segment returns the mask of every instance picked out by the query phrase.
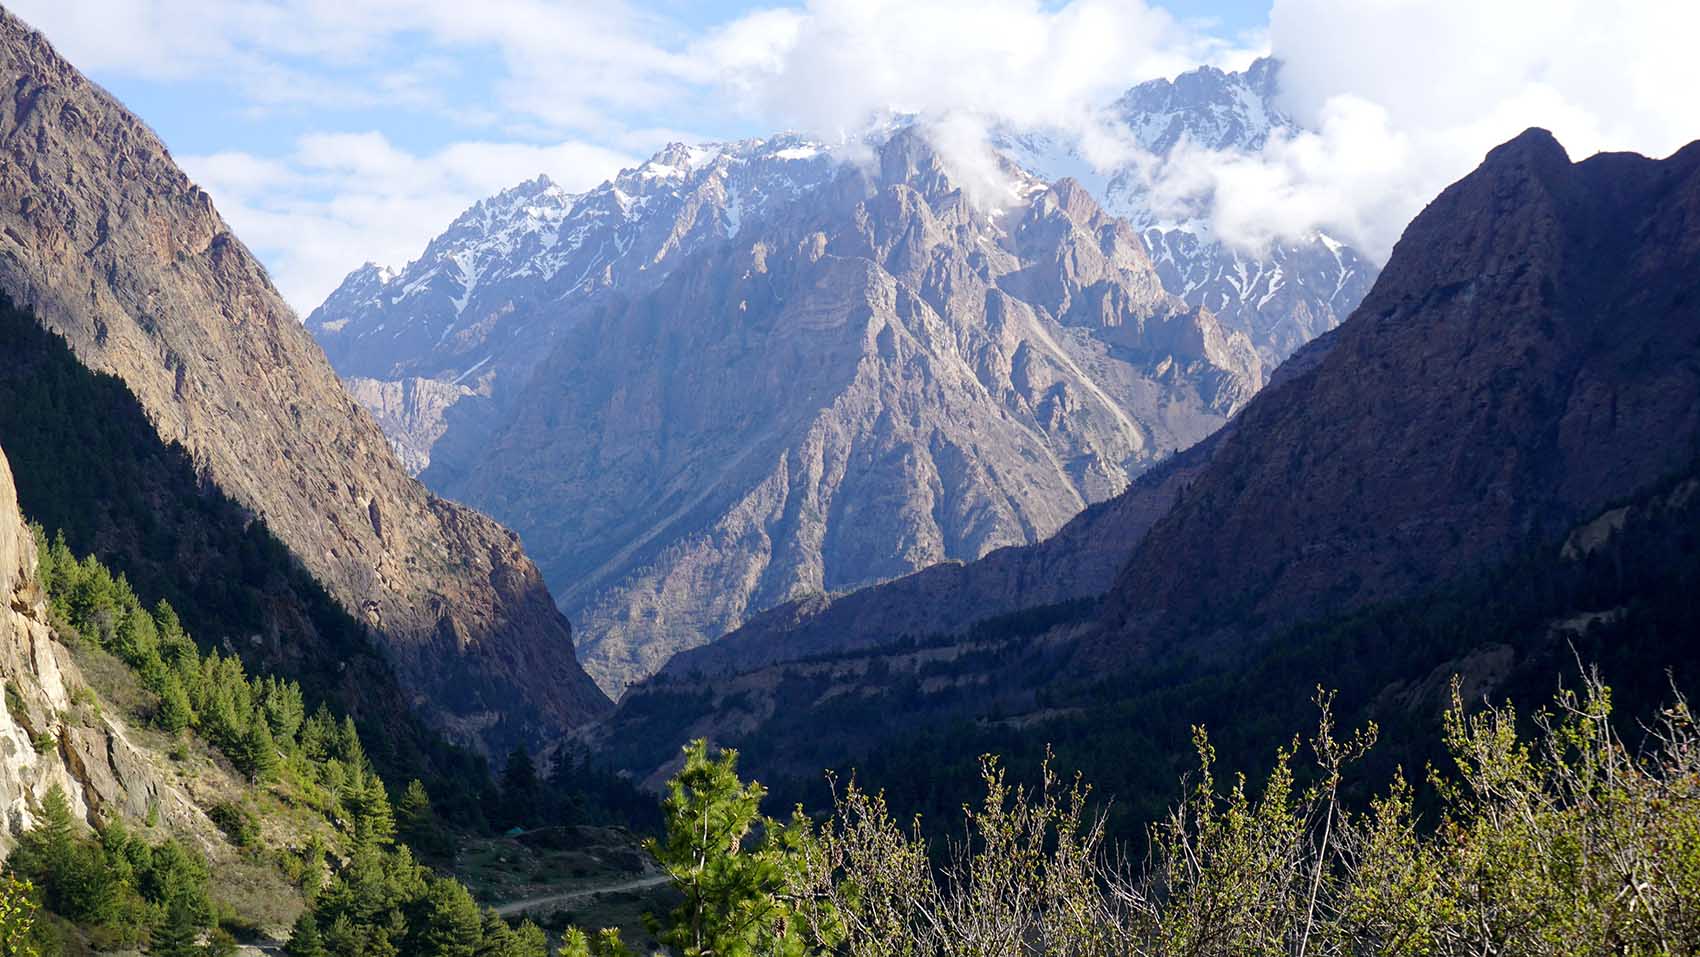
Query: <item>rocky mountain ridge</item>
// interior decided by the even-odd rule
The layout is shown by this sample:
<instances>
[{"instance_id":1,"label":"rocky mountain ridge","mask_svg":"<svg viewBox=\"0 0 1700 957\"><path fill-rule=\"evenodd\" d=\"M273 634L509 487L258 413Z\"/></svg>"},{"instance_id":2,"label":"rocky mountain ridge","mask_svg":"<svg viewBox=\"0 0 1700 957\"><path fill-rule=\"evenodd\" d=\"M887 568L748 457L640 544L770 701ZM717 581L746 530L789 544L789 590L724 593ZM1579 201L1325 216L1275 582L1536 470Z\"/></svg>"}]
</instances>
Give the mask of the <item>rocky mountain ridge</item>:
<instances>
[{"instance_id":1,"label":"rocky mountain ridge","mask_svg":"<svg viewBox=\"0 0 1700 957\"><path fill-rule=\"evenodd\" d=\"M1146 717L1127 701L1235 704L1222 690L1257 685L1300 701L1291 679L1347 684L1355 707L1404 710L1432 700L1454 670L1481 688L1498 687L1514 673L1546 681L1583 646L1625 668L1653 652L1692 663L1694 647L1651 622L1691 620L1693 472L1700 443L1700 280L1689 266L1700 245L1700 142L1664 160L1606 154L1573 164L1549 133L1533 129L1492 152L1480 168L1438 197L1408 229L1373 292L1347 323L1301 350L1223 431L1173 461L1175 492L1164 497L1162 468L1046 543L767 616L629 690L618 710L585 737L643 777L668 757L655 746L658 725L708 736L794 774L858 749L875 766L881 740L921 761L969 763L973 754L1072 738L1093 754L1107 721L1130 721L1133 744ZM1009 575L1009 568L1087 568L1086 545L1121 549L1122 564L1101 599L1058 592ZM1013 581L1031 603L940 624L935 607L954 613ZM1619 558L1590 559L1593 551L1644 548L1650 556L1627 578ZM1628 513L1647 518L1644 544L1612 538ZM1659 611L1636 610L1634 580L1659 589ZM1151 507L1138 523L1105 517Z\"/></svg>"},{"instance_id":2,"label":"rocky mountain ridge","mask_svg":"<svg viewBox=\"0 0 1700 957\"><path fill-rule=\"evenodd\" d=\"M641 291L660 281L678 260L704 245L736 235L745 219L757 219L825 183L838 165L818 143L788 136L695 146L672 144L647 161L584 193L570 195L543 175L476 204L429 243L420 257L396 273L370 262L354 272L305 321L341 375L358 383L355 392L379 402L388 382L434 380L469 401L455 412L475 432L492 428L563 331L571 308L612 290ZM440 416L387 419L386 432L420 472L447 425ZM366 404L384 419L383 405Z\"/></svg>"},{"instance_id":3,"label":"rocky mountain ridge","mask_svg":"<svg viewBox=\"0 0 1700 957\"><path fill-rule=\"evenodd\" d=\"M1165 294L1135 234L1103 212L1077 183L1031 184L1024 205L1004 211L978 209L953 183L923 134L910 129L885 144L875 168L845 167L829 187L684 260L648 294L614 295L575 319L516 405L517 413L479 452L475 471L434 460L426 480L521 527L578 625L585 660L610 689L656 668L674 651L710 640L757 611L801 594L842 589L1044 537L1089 503L1119 492L1142 469L1215 429L1263 380L1259 359L1247 340Z\"/></svg>"},{"instance_id":4,"label":"rocky mountain ridge","mask_svg":"<svg viewBox=\"0 0 1700 957\"><path fill-rule=\"evenodd\" d=\"M1684 468L1700 446L1700 327L1692 304L1700 289L1690 258L1700 243L1700 143L1659 161L1629 154L1602 154L1574 164L1550 133L1533 129L1491 152L1480 168L1442 193L1407 229L1376 287L1315 368L1248 408L1181 504L1153 527L1111 589L1100 652L1118 656L1181 628L1208 635L1244 617L1262 623L1251 635L1303 617L1373 602L1505 556L1522 541L1544 538L1589 512Z\"/></svg>"},{"instance_id":5,"label":"rocky mountain ridge","mask_svg":"<svg viewBox=\"0 0 1700 957\"><path fill-rule=\"evenodd\" d=\"M1096 441L1063 440L1068 491L1021 489L1005 512L1017 516L1042 499L1044 508L970 544L930 530L922 543L886 543L850 562L823 554L834 548L823 535L794 557L748 563L747 552L772 547L744 518L727 525L719 509L759 508L716 491L688 496L683 487L642 497L651 476L604 482L542 452L525 462L510 461L520 433L536 444L555 431L591 446L608 440L571 420L600 422L607 411L582 403L611 363L673 361L674 352L609 353L607 317L642 297L661 295L672 274L727 243L773 250L802 240L798 224L832 215L851 152L788 136L692 148L678 143L588 193L571 196L541 177L473 206L399 274L368 263L307 320L310 328L408 464L434 488L492 510L521 529L534 550L562 556L541 563L606 689L656 668L669 652L710 639L778 601L899 576L926 561L971 559L999 546L1034 543L1080 508L1118 491L1143 468L1199 437L1207 420L1156 423L1185 405L1158 412L1156 394L1113 371L1119 363L1141 366L1138 350L1166 356L1162 323L1139 329L1142 342L1114 343L1115 332L1099 336L1113 354L1108 380L1100 357L1069 359L1090 403L1103 396L1157 447L1132 456ZM1338 321L1366 288L1375 270L1328 236L1258 258L1213 239L1206 209L1184 222L1158 222L1130 172L1085 175L1145 236L1112 227L1090 191L1066 176L1083 165L1064 148L1032 137L1005 143L1008 212L984 210L989 226L928 237L963 244L961 272L987 272L974 259L1007 231L1035 261L996 284L1019 299L1046 300L1064 326L1081 328L1082 309L1113 313L1167 291L1214 317L1208 326L1173 328L1182 338L1207 328L1213 341L1171 342L1174 354L1211 355L1214 365L1146 364L1139 374L1170 388L1197 385L1206 415L1217 422L1249 393L1236 384L1216 402L1221 368L1250 369L1232 334L1244 335L1259 355L1255 389L1275 362ZM1277 66L1265 59L1239 75L1206 69L1135 88L1113 108L1143 148L1158 154L1199 143L1218 150L1254 150L1292 125L1275 105ZM1095 230L1115 232L1124 251L1145 242L1133 291L1120 302L1083 302L1054 277L1077 269L1054 227L1019 223L1035 196ZM654 423L675 444L723 449L724 460L697 459L701 475L749 471L750 446L715 446L743 423L685 408L679 421ZM705 289L673 294L675 310L748 309ZM621 400L669 409L653 368L630 369L642 392ZM856 467L892 469L881 495L899 495L911 462L885 456ZM925 139L926 123L906 117L870 141ZM737 369L743 360L694 330L677 333ZM992 381L1005 373L978 368L975 375L995 394L1038 388ZM755 570L773 560L807 569L779 582ZM937 311L987 309L959 294ZM627 647L673 631L684 635L640 652ZM646 328L623 346L654 350L658 345ZM907 215L901 206L870 206L864 217ZM526 475L509 481L496 471L500 461ZM969 347L986 333L963 331L959 345ZM872 175L882 159L849 163ZM622 650L603 661L606 635ZM1049 437L1062 420L1036 426ZM941 191L955 188L941 167Z\"/></svg>"},{"instance_id":6,"label":"rocky mountain ridge","mask_svg":"<svg viewBox=\"0 0 1700 957\"><path fill-rule=\"evenodd\" d=\"M507 718L520 736L558 732L604 710L609 704L575 663L568 628L515 536L487 518L433 496L406 475L378 428L342 387L324 357L253 258L147 127L55 53L44 39L9 13L0 16L0 67L11 91L0 99L0 288L70 345L85 366L120 377L146 410L161 438L186 447L208 479L261 518L346 609L368 624L413 692L417 708L466 741Z\"/></svg>"},{"instance_id":7,"label":"rocky mountain ridge","mask_svg":"<svg viewBox=\"0 0 1700 957\"><path fill-rule=\"evenodd\" d=\"M1280 106L1279 61L1264 57L1238 73L1205 66L1170 79L1156 79L1135 86L1108 108L1107 114L1143 156L1123 166L1085 174L1108 212L1132 222L1145 242L1166 290L1190 303L1210 309L1228 327L1244 332L1256 346L1271 369L1303 344L1341 323L1369 291L1379 269L1355 250L1325 232L1251 249L1217 235L1210 195L1181 200L1161 195L1154 181L1217 155L1234 156L1259 153L1274 138L1294 136L1301 128ZM1001 141L1004 151L1042 176L1078 175L1085 165L1067 139L1041 133L1013 133Z\"/></svg>"}]
</instances>

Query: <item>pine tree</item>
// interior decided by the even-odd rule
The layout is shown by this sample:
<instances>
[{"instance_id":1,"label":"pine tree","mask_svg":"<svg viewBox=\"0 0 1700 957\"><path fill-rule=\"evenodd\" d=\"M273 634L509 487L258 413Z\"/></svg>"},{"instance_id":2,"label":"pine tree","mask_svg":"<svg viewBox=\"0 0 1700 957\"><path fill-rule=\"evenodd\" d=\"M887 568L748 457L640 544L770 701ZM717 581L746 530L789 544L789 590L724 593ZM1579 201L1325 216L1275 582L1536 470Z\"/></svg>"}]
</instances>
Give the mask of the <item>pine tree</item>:
<instances>
[{"instance_id":1,"label":"pine tree","mask_svg":"<svg viewBox=\"0 0 1700 957\"><path fill-rule=\"evenodd\" d=\"M418 948L415 952L422 957L474 957L482 937L482 921L478 908L464 886L451 879L438 879L431 882L424 905L424 922L417 935Z\"/></svg>"},{"instance_id":2,"label":"pine tree","mask_svg":"<svg viewBox=\"0 0 1700 957\"><path fill-rule=\"evenodd\" d=\"M335 720L322 702L319 707L304 724L300 736L302 750L308 758L316 762L325 760L331 756L337 737L337 728Z\"/></svg>"},{"instance_id":3,"label":"pine tree","mask_svg":"<svg viewBox=\"0 0 1700 957\"><path fill-rule=\"evenodd\" d=\"M395 819L382 781L377 775L357 770L348 787L347 805L352 821L355 848L378 848L392 843L395 836Z\"/></svg>"},{"instance_id":4,"label":"pine tree","mask_svg":"<svg viewBox=\"0 0 1700 957\"><path fill-rule=\"evenodd\" d=\"M434 815L428 793L419 779L416 778L410 781L396 807L396 815L398 823L404 834L409 834L423 829L433 823Z\"/></svg>"},{"instance_id":5,"label":"pine tree","mask_svg":"<svg viewBox=\"0 0 1700 957\"><path fill-rule=\"evenodd\" d=\"M368 762L356 728L351 717L345 717L340 727L336 744L337 754L344 762L353 767L366 769Z\"/></svg>"},{"instance_id":6,"label":"pine tree","mask_svg":"<svg viewBox=\"0 0 1700 957\"><path fill-rule=\"evenodd\" d=\"M164 679L156 719L161 729L171 734L179 734L193 722L193 715L188 696L180 679L174 674L168 674Z\"/></svg>"},{"instance_id":7,"label":"pine tree","mask_svg":"<svg viewBox=\"0 0 1700 957\"><path fill-rule=\"evenodd\" d=\"M75 843L74 820L66 794L61 786L55 782L42 798L39 820L31 833L34 844L39 848L44 863L50 872L62 872L69 866Z\"/></svg>"},{"instance_id":8,"label":"pine tree","mask_svg":"<svg viewBox=\"0 0 1700 957\"><path fill-rule=\"evenodd\" d=\"M633 957L632 951L625 945L618 930L605 928L593 939L589 937L580 929L575 927L567 929L558 957Z\"/></svg>"},{"instance_id":9,"label":"pine tree","mask_svg":"<svg viewBox=\"0 0 1700 957\"><path fill-rule=\"evenodd\" d=\"M298 685L268 676L261 682L259 696L266 720L276 741L291 746L303 724L305 713L301 692Z\"/></svg>"},{"instance_id":10,"label":"pine tree","mask_svg":"<svg viewBox=\"0 0 1700 957\"><path fill-rule=\"evenodd\" d=\"M510 753L501 781L501 788L505 819L508 824L523 825L534 818L540 791L540 783L531 755L524 747L517 747Z\"/></svg>"},{"instance_id":11,"label":"pine tree","mask_svg":"<svg viewBox=\"0 0 1700 957\"><path fill-rule=\"evenodd\" d=\"M664 802L666 824L664 841L647 840L646 846L686 899L674 912L672 925L660 933L661 940L689 956L740 957L802 953L798 935L786 936L786 928L796 926L789 909L778 896L785 880L776 837L784 832L781 825L758 815L765 789L757 783L744 784L736 774L737 752L729 749L711 757L706 741L698 739L685 748L685 766L669 783L669 793ZM751 846L750 837L759 827L764 833L762 844Z\"/></svg>"},{"instance_id":12,"label":"pine tree","mask_svg":"<svg viewBox=\"0 0 1700 957\"><path fill-rule=\"evenodd\" d=\"M201 950L198 944L200 927L193 909L182 896L172 899L167 908L166 916L160 927L152 933L148 950L149 957L201 957Z\"/></svg>"},{"instance_id":13,"label":"pine tree","mask_svg":"<svg viewBox=\"0 0 1700 957\"><path fill-rule=\"evenodd\" d=\"M452 849L431 805L429 796L420 780L414 779L409 784L396 806L397 831L401 838L418 851L427 854L447 854Z\"/></svg>"},{"instance_id":14,"label":"pine tree","mask_svg":"<svg viewBox=\"0 0 1700 957\"><path fill-rule=\"evenodd\" d=\"M327 957L315 916L309 911L301 914L295 922L291 935L285 947L285 953L290 957Z\"/></svg>"},{"instance_id":15,"label":"pine tree","mask_svg":"<svg viewBox=\"0 0 1700 957\"><path fill-rule=\"evenodd\" d=\"M256 782L268 781L274 777L279 765L278 751L267 720L259 719L252 721L241 743L239 764L250 779Z\"/></svg>"}]
</instances>

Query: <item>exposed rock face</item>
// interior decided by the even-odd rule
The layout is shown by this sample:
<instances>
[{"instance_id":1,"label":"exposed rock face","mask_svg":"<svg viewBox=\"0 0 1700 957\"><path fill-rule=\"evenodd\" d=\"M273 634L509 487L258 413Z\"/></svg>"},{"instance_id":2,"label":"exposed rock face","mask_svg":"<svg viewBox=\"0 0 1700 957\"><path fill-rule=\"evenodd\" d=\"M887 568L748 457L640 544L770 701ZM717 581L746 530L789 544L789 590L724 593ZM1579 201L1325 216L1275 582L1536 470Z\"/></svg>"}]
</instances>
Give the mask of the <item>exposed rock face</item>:
<instances>
[{"instance_id":1,"label":"exposed rock face","mask_svg":"<svg viewBox=\"0 0 1700 957\"><path fill-rule=\"evenodd\" d=\"M1577 580L1559 568L1603 547L1638 548L1616 535L1640 514L1665 547L1691 553L1692 479L1700 425L1700 142L1663 161L1607 154L1572 165L1551 135L1533 130L1492 152L1480 169L1446 191L1410 226L1371 295L1345 324L1301 349L1223 431L1124 492L1037 547L1000 552L965 567L936 569L821 604L786 607L717 644L677 659L660 675L629 690L618 710L583 736L651 784L664 776L662 742L676 729L745 748L772 773L802 774L860 748L925 737L947 721L1068 720L1066 703L1166 691L1175 673L1202 673L1201 685L1289 668L1269 636L1317 621L1351 631L1349 615L1378 600L1419 602L1435 588L1499 582L1473 573L1544 552L1545 572L1511 580L1564 594ZM1398 605L1343 646L1369 650L1351 669L1390 682L1382 698L1402 710L1427 703L1460 670L1476 689L1499 686L1513 666L1503 645L1468 646L1468 620L1425 636ZM1069 549L1110 546L1125 535L1128 558L1099 605L988 635L961 634L977 606L1013 568L1090 568ZM1537 627L1516 653L1525 680L1550 681L1567 639L1626 614L1620 598L1601 609L1585 604ZM1443 666L1398 674L1400 654L1378 655L1376 643L1408 630ZM1019 577L1008 587L1037 604L1058 594ZM1159 514L1114 521L1110 515L1148 505ZM1078 719L1122 717L1118 704ZM1500 621L1486 633L1523 640ZM871 727L844 720L861 709ZM1669 642L1653 627L1640 640Z\"/></svg>"},{"instance_id":2,"label":"exposed rock face","mask_svg":"<svg viewBox=\"0 0 1700 957\"><path fill-rule=\"evenodd\" d=\"M391 383L432 379L456 390L455 428L448 445L472 457L479 442L504 419L513 400L565 329L572 306L614 289L643 290L660 281L683 256L737 232L744 221L758 218L828 181L836 165L819 147L792 135L697 147L673 144L647 162L584 194L569 194L542 176L477 203L428 244L421 257L396 274L370 263L350 274L305 323L343 376ZM439 416L388 416L383 390L362 385L355 394L372 411L417 473L446 429Z\"/></svg>"},{"instance_id":3,"label":"exposed rock face","mask_svg":"<svg viewBox=\"0 0 1700 957\"><path fill-rule=\"evenodd\" d=\"M1275 242L1262 249L1245 249L1223 240L1213 228L1209 196L1177 209L1151 195L1148 168L1137 164L1109 174L1099 187L1105 208L1138 228L1166 289L1189 303L1210 309L1226 327L1246 333L1271 369L1306 342L1338 325L1367 294L1379 270L1348 246L1320 232L1302 241ZM1169 80L1153 80L1129 90L1110 110L1126 127L1133 141L1158 159L1184 169L1198 151L1229 155L1259 152L1274 137L1295 135L1301 129L1279 106L1279 62L1265 57L1238 74L1206 66ZM1081 165L1081 160L1042 135L1016 135L1006 141L1009 153L1049 176Z\"/></svg>"},{"instance_id":4,"label":"exposed rock face","mask_svg":"<svg viewBox=\"0 0 1700 957\"><path fill-rule=\"evenodd\" d=\"M350 377L344 380L350 394L370 412L387 437L397 457L409 474L416 475L429 465L431 448L447 429L446 414L449 408L462 399L476 394L470 389L450 382L416 377L393 381Z\"/></svg>"},{"instance_id":5,"label":"exposed rock face","mask_svg":"<svg viewBox=\"0 0 1700 957\"><path fill-rule=\"evenodd\" d=\"M1229 424L1201 443L1140 475L1125 493L1085 509L1054 535L1035 544L998 549L978 561L940 563L894 581L838 595L813 595L767 611L718 641L674 655L660 673L667 676L741 674L770 663L854 651L902 637L957 634L986 619L1024 609L1099 596L1109 588L1134 547L1157 519L1169 511L1180 491L1199 473L1219 438L1233 427Z\"/></svg>"},{"instance_id":6,"label":"exposed rock face","mask_svg":"<svg viewBox=\"0 0 1700 957\"><path fill-rule=\"evenodd\" d=\"M379 633L421 710L469 739L505 714L538 735L568 727L605 709L608 703L575 663L567 627L515 536L481 515L436 498L408 477L377 427L351 398L256 262L144 124L54 53L44 39L7 13L0 20L0 69L9 90L0 100L0 287L68 341L85 365L121 377L147 410L163 439L182 443L223 491L253 509L336 598Z\"/></svg>"},{"instance_id":7,"label":"exposed rock face","mask_svg":"<svg viewBox=\"0 0 1700 957\"><path fill-rule=\"evenodd\" d=\"M1551 135L1533 129L1492 152L1481 168L1444 192L1408 228L1374 290L1314 368L1252 401L1180 504L1152 528L1120 575L1105 608L1105 633L1085 658L1088 666L1154 650L1182 635L1213 635L1217 646L1298 619L1362 605L1503 557L1523 543L1548 539L1576 520L1689 464L1700 444L1700 271L1700 143L1661 162L1627 154L1600 155L1573 166Z\"/></svg>"},{"instance_id":8,"label":"exposed rock face","mask_svg":"<svg viewBox=\"0 0 1700 957\"><path fill-rule=\"evenodd\" d=\"M945 562L883 584L836 595L814 595L776 607L717 641L673 656L659 674L672 680L699 673L712 681L717 675L748 674L768 664L859 651L906 636L936 638L961 634L991 617L1104 595L1148 530L1171 510L1178 499L1207 466L1216 449L1237 428L1237 417L1202 441L1141 474L1123 494L1085 509L1054 535L1035 544L1001 549L973 562ZM1325 333L1296 353L1271 376L1265 391L1277 389L1314 367L1332 348L1335 333Z\"/></svg>"},{"instance_id":9,"label":"exposed rock face","mask_svg":"<svg viewBox=\"0 0 1700 957\"><path fill-rule=\"evenodd\" d=\"M195 804L157 765L159 757L134 744L122 722L81 706L74 696L85 683L67 649L56 641L49 626L45 600L36 577L36 544L19 511L9 465L0 453L0 600L0 680L6 687L5 707L0 709L0 859L10 850L17 836L33 824L33 810L54 784L64 789L73 811L91 823L104 813L140 822L152 808L160 820L183 832L215 830Z\"/></svg>"},{"instance_id":10,"label":"exposed rock face","mask_svg":"<svg viewBox=\"0 0 1700 957\"><path fill-rule=\"evenodd\" d=\"M611 298L568 328L470 474L435 463L424 475L448 494L487 507L523 529L578 625L586 665L610 689L653 671L672 653L720 635L752 613L795 597L896 577L942 560L967 560L1051 534L1089 503L1114 495L1145 467L1208 434L1252 394L1263 374L1250 343L1164 293L1135 234L1103 212L1078 184L1027 182L1027 200L1006 211L980 211L956 189L919 131L897 134L881 151L877 172L846 168L832 185L684 261L649 294Z\"/></svg>"}]
</instances>

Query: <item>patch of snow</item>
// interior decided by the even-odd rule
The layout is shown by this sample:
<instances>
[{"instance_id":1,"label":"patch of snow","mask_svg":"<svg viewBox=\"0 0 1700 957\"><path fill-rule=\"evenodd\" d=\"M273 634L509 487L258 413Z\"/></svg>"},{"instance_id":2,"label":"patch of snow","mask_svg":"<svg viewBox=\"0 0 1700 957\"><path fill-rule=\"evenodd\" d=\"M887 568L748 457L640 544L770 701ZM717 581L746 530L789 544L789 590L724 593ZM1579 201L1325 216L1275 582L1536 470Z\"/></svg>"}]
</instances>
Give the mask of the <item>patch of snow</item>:
<instances>
[{"instance_id":1,"label":"patch of snow","mask_svg":"<svg viewBox=\"0 0 1700 957\"><path fill-rule=\"evenodd\" d=\"M489 355L482 359L453 379L451 384L459 384L491 360Z\"/></svg>"}]
</instances>

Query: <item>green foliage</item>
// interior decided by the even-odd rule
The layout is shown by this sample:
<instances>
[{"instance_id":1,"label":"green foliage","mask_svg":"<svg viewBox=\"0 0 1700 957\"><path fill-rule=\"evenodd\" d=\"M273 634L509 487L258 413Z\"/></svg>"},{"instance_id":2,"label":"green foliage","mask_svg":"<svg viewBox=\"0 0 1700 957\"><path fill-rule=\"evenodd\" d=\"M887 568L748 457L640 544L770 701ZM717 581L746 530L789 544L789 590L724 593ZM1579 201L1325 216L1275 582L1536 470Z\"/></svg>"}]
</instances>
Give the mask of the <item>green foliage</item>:
<instances>
[{"instance_id":1,"label":"green foliage","mask_svg":"<svg viewBox=\"0 0 1700 957\"><path fill-rule=\"evenodd\" d=\"M309 709L322 700L356 715L374 748L375 766L399 780L418 775L433 785L441 813L454 820L475 819L478 790L488 773L480 758L449 745L410 714L390 665L362 622L343 609L253 513L209 483L184 448L161 440L153 422L122 380L86 369L64 340L43 328L33 315L0 296L0 428L24 513L64 534L70 552L97 552L114 573L122 572L139 593L168 600L182 618L178 629L208 640L224 636L281 635L284 640L241 645L249 666L299 682ZM122 641L146 640L144 620L130 619ZM287 729L273 725L273 737L284 741Z\"/></svg>"},{"instance_id":2,"label":"green foliage","mask_svg":"<svg viewBox=\"0 0 1700 957\"><path fill-rule=\"evenodd\" d=\"M260 825L256 816L238 802L227 801L214 805L208 812L208 816L225 834L232 844L240 848L249 848L257 846L260 840Z\"/></svg>"},{"instance_id":3,"label":"green foliage","mask_svg":"<svg viewBox=\"0 0 1700 957\"><path fill-rule=\"evenodd\" d=\"M270 676L249 677L240 660L214 650L202 655L171 606L163 601L148 611L122 576L114 576L94 558L76 559L60 536L50 540L37 528L41 577L61 631L102 646L128 664L159 701L152 720L168 733L201 737L224 753L236 769L293 803L319 809L346 842L343 856L330 854L317 833L309 835L301 851L281 854L312 904L292 932L292 953L361 957L406 953L451 953L527 957L540 947L537 929L488 926L463 886L431 875L404 846L395 846L397 823L384 782L374 770L353 721L337 718L322 704L307 718L299 686ZM150 954L218 951L225 938L215 932L204 947L196 942L213 921L206 863L173 840L150 846L133 838L116 821L105 826L98 841L80 839L66 795L57 789L45 795L37 827L26 836L8 866L37 883L51 911L118 944L149 942ZM244 801L225 801L208 813L236 846L258 851L263 840L259 820ZM404 824L448 843L422 784L416 780L406 796Z\"/></svg>"},{"instance_id":4,"label":"green foliage","mask_svg":"<svg viewBox=\"0 0 1700 957\"><path fill-rule=\"evenodd\" d=\"M503 825L535 826L542 802L541 783L529 751L521 746L512 750L508 756L500 782L503 812L501 821Z\"/></svg>"},{"instance_id":5,"label":"green foliage","mask_svg":"<svg viewBox=\"0 0 1700 957\"><path fill-rule=\"evenodd\" d=\"M10 875L0 875L0 957L38 957L39 951L34 942L34 927L39 906L34 897L34 888L29 882L20 880Z\"/></svg>"},{"instance_id":6,"label":"green foliage","mask_svg":"<svg viewBox=\"0 0 1700 957\"><path fill-rule=\"evenodd\" d=\"M784 828L759 816L761 789L736 777L736 755L693 743L666 799L667 839L650 847L687 900L658 931L676 954L695 955L829 954L868 957L998 954L1019 957L1458 955L1692 955L1700 945L1700 726L1681 696L1646 728L1646 744L1632 751L1612 729L1610 691L1592 674L1581 694L1564 691L1525 735L1511 706L1467 712L1455 680L1442 743L1453 771L1430 770L1439 804L1429 827L1420 822L1409 783L1397 772L1381 796L1358 804L1341 796L1347 770L1376 747L1376 727L1337 738L1330 695L1317 694L1321 720L1313 737L1278 749L1272 772L1255 788L1243 774L1221 780L1215 747L1202 728L1194 728L1195 765L1178 804L1150 830L1149 858L1136 868L1114 854L1081 780L1064 783L1045 761L1037 788L1018 789L995 758L980 761L984 800L965 809L962 836L938 847L914 823L900 826L882 794L834 784L834 814L818 826L800 817ZM592 938L573 928L565 935L563 957L629 957L615 934Z\"/></svg>"},{"instance_id":7,"label":"green foliage","mask_svg":"<svg viewBox=\"0 0 1700 957\"><path fill-rule=\"evenodd\" d=\"M453 854L454 848L450 834L434 811L428 793L420 780L414 779L407 786L395 809L398 836L423 855L433 858L445 858Z\"/></svg>"},{"instance_id":8,"label":"green foliage","mask_svg":"<svg viewBox=\"0 0 1700 957\"><path fill-rule=\"evenodd\" d=\"M285 953L290 957L325 957L326 953L316 920L311 912L304 912L295 923L285 948Z\"/></svg>"},{"instance_id":9,"label":"green foliage","mask_svg":"<svg viewBox=\"0 0 1700 957\"><path fill-rule=\"evenodd\" d=\"M6 865L9 877L25 879L41 890L42 902L49 911L77 924L100 930L106 940L134 945L147 936L190 934L194 937L212 921L212 907L208 890L209 876L206 862L171 839L152 846L132 836L119 822L108 822L95 836L81 836L64 792L56 785L43 796L34 827L24 833Z\"/></svg>"},{"instance_id":10,"label":"green foliage","mask_svg":"<svg viewBox=\"0 0 1700 957\"><path fill-rule=\"evenodd\" d=\"M93 556L77 560L60 535L50 541L37 525L39 572L62 636L100 644L135 670L146 688L158 697L153 723L172 735L190 728L205 736L254 781L269 781L278 773L282 749L296 750L303 708L299 685L269 677L250 680L240 660L212 651L203 657L169 604L162 602L149 612L122 575L114 576Z\"/></svg>"},{"instance_id":11,"label":"green foliage","mask_svg":"<svg viewBox=\"0 0 1700 957\"><path fill-rule=\"evenodd\" d=\"M648 841L647 848L686 898L657 936L687 957L752 957L759 954L803 954L803 943L784 889L787 872L782 825L761 817L758 810L765 791L758 783L744 784L737 776L737 752L727 750L711 756L706 741L698 740L685 747L685 767L671 780L664 804L665 839Z\"/></svg>"},{"instance_id":12,"label":"green foliage","mask_svg":"<svg viewBox=\"0 0 1700 957\"><path fill-rule=\"evenodd\" d=\"M424 918L412 939L416 940L420 957L473 957L483 939L483 923L477 906L464 886L455 881L441 879L431 881L424 903Z\"/></svg>"},{"instance_id":13,"label":"green foliage","mask_svg":"<svg viewBox=\"0 0 1700 957\"><path fill-rule=\"evenodd\" d=\"M603 929L593 939L578 928L568 928L558 957L634 957L633 953L624 943L618 930L612 929Z\"/></svg>"},{"instance_id":14,"label":"green foliage","mask_svg":"<svg viewBox=\"0 0 1700 957\"><path fill-rule=\"evenodd\" d=\"M151 936L147 952L154 957L202 957L199 941L201 928L190 905L180 898L171 901L167 908L165 919Z\"/></svg>"}]
</instances>

